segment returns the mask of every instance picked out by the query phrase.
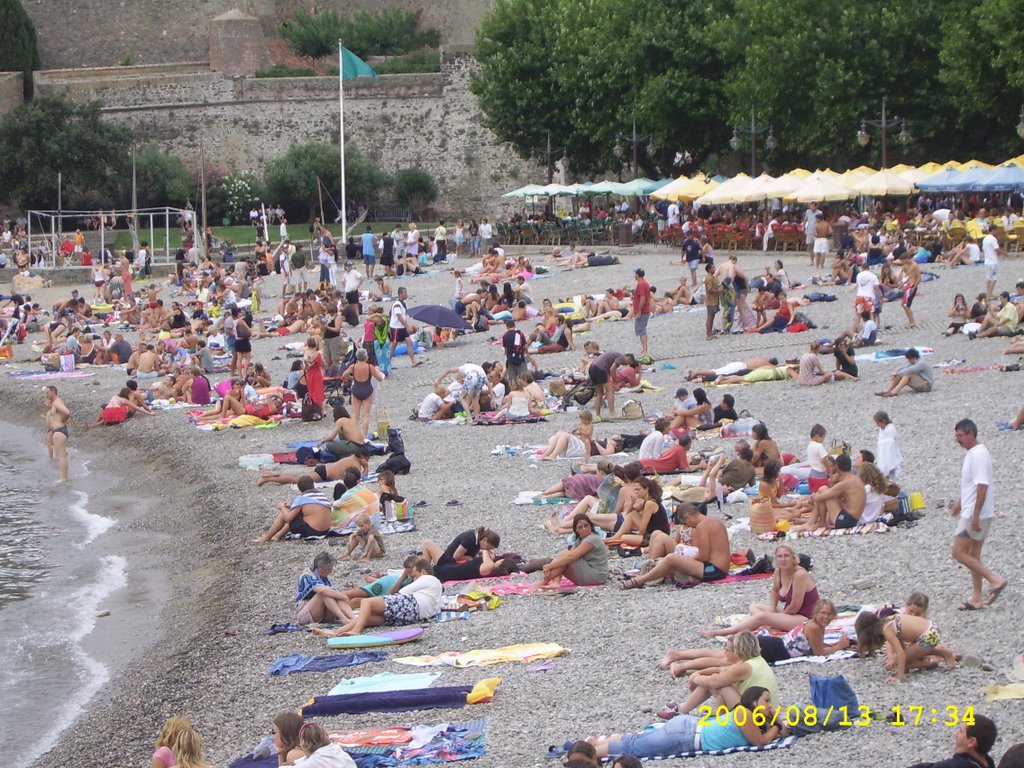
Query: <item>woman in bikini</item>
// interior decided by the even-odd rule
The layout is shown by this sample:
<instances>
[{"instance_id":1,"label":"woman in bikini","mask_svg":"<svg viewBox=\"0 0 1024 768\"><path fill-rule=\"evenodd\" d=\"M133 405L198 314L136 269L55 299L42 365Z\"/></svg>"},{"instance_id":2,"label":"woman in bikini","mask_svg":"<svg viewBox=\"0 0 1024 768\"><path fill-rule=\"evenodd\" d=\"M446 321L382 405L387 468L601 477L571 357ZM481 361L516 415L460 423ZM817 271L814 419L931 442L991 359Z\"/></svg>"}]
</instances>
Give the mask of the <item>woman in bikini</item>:
<instances>
[{"instance_id":1,"label":"woman in bikini","mask_svg":"<svg viewBox=\"0 0 1024 768\"><path fill-rule=\"evenodd\" d=\"M758 422L752 429L752 435L755 441L753 448L754 458L752 462L755 468L763 469L766 463L771 460L781 462L781 454L777 444L769 435L768 428L763 422Z\"/></svg>"},{"instance_id":2,"label":"woman in bikini","mask_svg":"<svg viewBox=\"0 0 1024 768\"><path fill-rule=\"evenodd\" d=\"M750 617L730 627L712 630L703 630L698 633L704 638L727 636L764 627L787 632L813 617L814 609L820 598L817 587L808 571L801 566L795 550L788 545L779 545L775 551L776 565L768 605L754 604L750 606ZM782 610L778 610L781 602Z\"/></svg>"},{"instance_id":3,"label":"woman in bikini","mask_svg":"<svg viewBox=\"0 0 1024 768\"><path fill-rule=\"evenodd\" d=\"M658 530L667 535L670 533L668 515L661 501L662 495L661 485L652 478L642 477L635 481L631 507L625 510L621 521L606 542L610 545L615 544L630 547L647 547L650 543L651 535Z\"/></svg>"},{"instance_id":4,"label":"woman in bikini","mask_svg":"<svg viewBox=\"0 0 1024 768\"><path fill-rule=\"evenodd\" d=\"M351 383L351 401L353 409L353 417L359 425L363 435L369 434L371 413L374 401L374 389L373 380L382 381L384 378L378 367L368 362L368 353L364 348L356 351L356 361L342 373L342 380Z\"/></svg>"},{"instance_id":5,"label":"woman in bikini","mask_svg":"<svg viewBox=\"0 0 1024 768\"><path fill-rule=\"evenodd\" d=\"M225 418L232 418L244 415L249 404L245 394L244 383L241 379L232 379L231 388L218 405L211 410L202 412L196 419L196 423L201 425L218 421Z\"/></svg>"}]
</instances>

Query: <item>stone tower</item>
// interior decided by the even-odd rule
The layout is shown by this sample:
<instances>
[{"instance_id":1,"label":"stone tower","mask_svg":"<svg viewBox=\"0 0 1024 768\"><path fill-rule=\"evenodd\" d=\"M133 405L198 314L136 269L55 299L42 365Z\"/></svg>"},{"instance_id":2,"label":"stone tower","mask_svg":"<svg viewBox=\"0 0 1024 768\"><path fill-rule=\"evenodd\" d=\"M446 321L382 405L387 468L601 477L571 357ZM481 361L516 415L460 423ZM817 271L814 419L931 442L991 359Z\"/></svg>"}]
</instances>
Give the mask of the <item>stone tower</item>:
<instances>
[{"instance_id":1,"label":"stone tower","mask_svg":"<svg viewBox=\"0 0 1024 768\"><path fill-rule=\"evenodd\" d=\"M260 19L233 8L211 20L209 31L209 62L212 70L230 77L251 77L264 66L266 55L266 44Z\"/></svg>"}]
</instances>

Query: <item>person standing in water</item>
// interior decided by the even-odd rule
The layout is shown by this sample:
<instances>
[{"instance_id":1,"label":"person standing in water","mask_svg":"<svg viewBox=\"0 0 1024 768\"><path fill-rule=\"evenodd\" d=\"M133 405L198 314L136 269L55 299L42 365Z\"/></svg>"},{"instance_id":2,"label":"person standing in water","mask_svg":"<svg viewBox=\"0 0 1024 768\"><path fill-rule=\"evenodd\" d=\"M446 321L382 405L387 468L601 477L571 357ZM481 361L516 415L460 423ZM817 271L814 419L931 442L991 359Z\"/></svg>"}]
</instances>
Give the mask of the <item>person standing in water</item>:
<instances>
[{"instance_id":1,"label":"person standing in water","mask_svg":"<svg viewBox=\"0 0 1024 768\"><path fill-rule=\"evenodd\" d=\"M64 401L59 397L57 387L50 385L45 388L45 400L47 409L43 416L47 429L47 438L46 443L50 459L57 459L59 472L58 483L66 482L68 475L68 461L67 446L69 439L69 431L68 427L71 417L70 411Z\"/></svg>"}]
</instances>

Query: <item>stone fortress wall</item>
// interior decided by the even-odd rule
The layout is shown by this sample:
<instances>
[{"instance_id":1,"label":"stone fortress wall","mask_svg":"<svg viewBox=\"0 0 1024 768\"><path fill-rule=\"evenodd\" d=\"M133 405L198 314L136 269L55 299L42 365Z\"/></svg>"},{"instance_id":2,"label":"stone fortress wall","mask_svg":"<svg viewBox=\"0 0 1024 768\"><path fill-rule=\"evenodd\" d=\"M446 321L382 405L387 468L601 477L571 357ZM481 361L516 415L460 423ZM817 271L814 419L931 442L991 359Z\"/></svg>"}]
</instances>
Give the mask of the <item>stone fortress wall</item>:
<instances>
[{"instance_id":1,"label":"stone fortress wall","mask_svg":"<svg viewBox=\"0 0 1024 768\"><path fill-rule=\"evenodd\" d=\"M117 66L121 32L105 32L110 43L103 57L84 53L74 67L35 72L35 93L61 92L78 101L101 100L106 118L130 126L138 134L196 165L200 138L209 162L231 172L256 168L297 141L338 141L338 81L336 77L258 79L250 76L260 64L261 32L267 29L266 20L288 10L293 0L162 0L127 0L121 5L95 0L22 0L35 21L41 44L47 40L44 65L67 61L76 49L73 40L62 54L53 52L54 39L43 26L59 6L74 23L57 25L63 30L75 30L79 19L119 17L118 27L155 30L176 17L175 30L186 29L173 46L155 45L132 66ZM454 44L444 50L441 73L380 76L380 80L357 79L345 82L345 137L390 173L417 166L432 174L442 192L434 207L447 217L495 216L511 207L498 197L502 191L544 179L539 165L521 161L505 146L495 146L492 133L481 125L479 109L468 85L476 64L471 55ZM426 24L440 27L452 18L458 34L446 35L449 40L464 39L467 49L477 22L491 5L490 1L444 0L423 5ZM351 0L345 11L380 7L368 0ZM415 3L398 1L388 5L415 7Z\"/></svg>"}]
</instances>

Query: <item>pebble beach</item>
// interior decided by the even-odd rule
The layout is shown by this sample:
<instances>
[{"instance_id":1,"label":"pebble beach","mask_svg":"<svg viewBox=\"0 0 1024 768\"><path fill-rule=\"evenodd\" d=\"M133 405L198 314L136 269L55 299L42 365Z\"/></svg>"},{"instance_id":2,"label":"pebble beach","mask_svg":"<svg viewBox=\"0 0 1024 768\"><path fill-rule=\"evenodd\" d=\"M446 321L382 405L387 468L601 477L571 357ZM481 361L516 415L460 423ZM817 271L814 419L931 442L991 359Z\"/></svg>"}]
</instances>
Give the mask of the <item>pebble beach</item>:
<instances>
[{"instance_id":1,"label":"pebble beach","mask_svg":"<svg viewBox=\"0 0 1024 768\"><path fill-rule=\"evenodd\" d=\"M294 420L277 428L198 432L178 409L87 432L83 426L124 383L124 370L95 367L95 377L55 382L73 414L71 447L94 455L90 471L116 485L119 496L146 499L144 507L126 512L105 536L125 538L129 585L149 570L163 575L144 581L161 607L154 616L115 610L100 622L112 678L52 749L33 763L34 768L146 765L163 721L174 714L189 717L202 735L207 760L224 767L269 735L273 716L326 693L343 677L413 670L391 662L311 674L268 677L266 668L282 655L327 653L324 641L308 633L260 634L272 624L292 620L295 580L326 542L249 543L273 520L275 505L296 495L293 487L257 484L258 473L239 468L238 456L282 450L288 442L325 438L331 425ZM1023 649L1016 619L1024 591L1012 554L1024 550L1019 511L1024 501L1024 434L997 430L1024 405L1024 373L990 369L937 376L933 392L876 398L902 360L860 361L860 380L800 388L795 381L708 388L713 403L729 392L740 409L765 423L782 450L803 456L812 424L822 423L832 439L875 450L874 411L884 408L896 426L904 459L901 487L926 499L923 518L885 533L797 540L797 551L810 555L819 592L839 605L899 603L912 591L926 592L945 644L990 666L910 673L902 684L887 684L880 660L788 665L777 670L783 704L809 703L808 674L844 674L862 702L883 716L893 707L923 706L922 722L898 727L881 722L801 739L791 749L668 762L686 766L905 765L946 758L953 753L953 729L941 723L947 707L974 707L1000 728L994 758L1024 738L1024 710L1019 699L986 703L981 691L987 684L1008 682L1002 672ZM570 650L547 671L531 672L523 663L454 670L445 666L437 685L471 685L487 676L503 679L492 702L464 708L324 718L328 728L359 728L488 718L485 754L467 766L559 766L545 755L548 746L584 736L638 730L668 701L685 698L685 685L657 667L666 649L702 647L697 631L767 598L770 580L681 589L666 585L622 593L614 584L564 594L507 596L498 609L427 627L419 642L391 650L392 657L550 641ZM399 357L375 404L403 431L412 473L398 477L398 490L415 502L416 532L387 536L388 556L370 564L375 572L395 567L427 537L444 545L463 530L484 524L502 535L501 549L530 557L554 556L564 542L541 527L551 507L512 505L520 491L540 491L570 473L569 461L533 462L494 447L544 444L555 431L574 427L577 414L556 412L541 423L505 426L435 425L407 419L446 367L504 359L497 328L427 351L425 364L415 369ZM642 377L663 391L634 395L648 415L667 412L688 370L715 367L761 354L797 359L814 339L830 339L853 324L853 287L807 287L790 295L819 290L838 298L802 309L819 328L799 334L727 335L705 342L703 311L655 315L649 325L651 364ZM970 594L969 573L948 556L955 526L946 509L958 493L963 450L953 440L955 422L972 417L993 457L998 515L984 550L984 561L1011 581L1000 600L980 612L956 610ZM983 267L948 269L925 265L940 278L923 284L914 305L918 328L911 330L898 303L884 305L879 347L931 347L928 363L962 359L961 368L1019 361L1002 353L1008 340L942 336L954 293L972 298L985 287ZM660 294L679 282L678 253L662 246L611 249L619 265L554 272L531 286L534 301L633 285L633 269L641 265ZM41 429L42 386L5 375L7 371L39 369L26 342L0 370L0 395L7 418ZM435 266L430 274L391 280L409 289L409 305L446 304L454 291L451 271ZM807 283L814 274L806 253L738 253L739 265L751 278L781 257L791 280ZM640 353L631 322L603 322L575 341L594 340L605 350ZM277 338L253 340L253 355L280 383L291 363ZM1018 253L1001 261L997 292L1024 276L1024 261ZM595 425L597 437L647 431L644 421L617 421ZM770 554L774 544L736 530L731 548ZM363 583L361 568L341 562L331 579L337 587ZM537 357L545 371L576 366L580 352ZM46 306L70 289L49 288L32 298ZM696 441L696 449L732 448L733 439ZM733 522L746 515L745 503L724 506ZM509 248L524 253L543 264L540 249ZM280 293L274 276L263 295ZM612 556L612 568L633 566Z\"/></svg>"}]
</instances>

